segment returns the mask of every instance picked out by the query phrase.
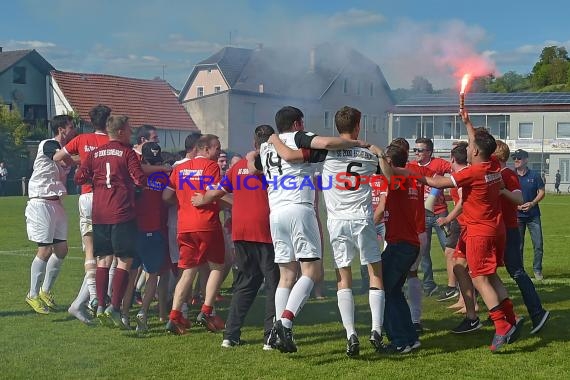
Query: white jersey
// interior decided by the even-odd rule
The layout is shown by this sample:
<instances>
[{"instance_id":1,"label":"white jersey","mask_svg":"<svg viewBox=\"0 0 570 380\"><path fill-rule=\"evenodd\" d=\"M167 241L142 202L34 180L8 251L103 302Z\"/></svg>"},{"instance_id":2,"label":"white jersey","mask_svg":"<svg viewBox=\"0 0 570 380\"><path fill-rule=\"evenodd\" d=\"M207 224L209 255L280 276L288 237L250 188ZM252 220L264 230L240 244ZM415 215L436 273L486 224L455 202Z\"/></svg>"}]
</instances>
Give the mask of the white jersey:
<instances>
[{"instance_id":1,"label":"white jersey","mask_svg":"<svg viewBox=\"0 0 570 380\"><path fill-rule=\"evenodd\" d=\"M367 219L373 217L372 202L372 196L370 180L377 173L379 162L378 157L366 148L355 147L348 149L329 151L324 164L323 171L322 186L329 219L353 220L358 219Z\"/></svg>"},{"instance_id":2,"label":"white jersey","mask_svg":"<svg viewBox=\"0 0 570 380\"><path fill-rule=\"evenodd\" d=\"M38 149L36 158L34 162L32 175L29 181L28 192L30 198L44 198L58 196L62 196L68 193L65 186L69 169L64 168L53 160L53 156L57 150L61 149L60 144L54 139L48 139L40 142Z\"/></svg>"},{"instance_id":3,"label":"white jersey","mask_svg":"<svg viewBox=\"0 0 570 380\"><path fill-rule=\"evenodd\" d=\"M313 206L315 199L315 185L312 180L317 167L311 163L289 163L279 157L272 143L263 143L260 148L260 158L267 186L268 195L270 210L273 211L279 208L293 204L305 204ZM279 136L285 145L294 150L301 148L310 148L307 146L298 146L298 141L300 141L302 136L309 137L315 135L301 131L282 133Z\"/></svg>"}]
</instances>

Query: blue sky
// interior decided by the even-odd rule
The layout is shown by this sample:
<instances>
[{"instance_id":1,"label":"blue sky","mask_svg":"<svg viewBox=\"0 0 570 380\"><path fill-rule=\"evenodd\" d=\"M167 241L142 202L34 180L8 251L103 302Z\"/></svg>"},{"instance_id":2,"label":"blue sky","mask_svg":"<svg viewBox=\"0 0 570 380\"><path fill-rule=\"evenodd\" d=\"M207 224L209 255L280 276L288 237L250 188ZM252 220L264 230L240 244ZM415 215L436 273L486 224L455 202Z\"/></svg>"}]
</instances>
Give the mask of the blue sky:
<instances>
[{"instance_id":1,"label":"blue sky","mask_svg":"<svg viewBox=\"0 0 570 380\"><path fill-rule=\"evenodd\" d=\"M566 46L570 51L570 29L567 25L570 2L553 0L542 3L534 1L479 0L470 2L441 0L423 1L392 0L320 1L301 0L275 1L210 0L206 1L177 0L101 1L71 0L18 0L3 3L0 26L0 45L6 50L35 48L58 70L110 74L142 78L163 77L175 87L181 88L196 63L229 44L231 33L233 46L255 48L259 43L276 48L281 46L307 48L321 42L331 42L353 47L377 63L383 71L392 88L409 87L415 75L422 75L432 82L435 88L456 86L458 73L469 62L478 62L500 74L512 70L522 74L530 72L543 47L550 45Z\"/></svg>"}]
</instances>

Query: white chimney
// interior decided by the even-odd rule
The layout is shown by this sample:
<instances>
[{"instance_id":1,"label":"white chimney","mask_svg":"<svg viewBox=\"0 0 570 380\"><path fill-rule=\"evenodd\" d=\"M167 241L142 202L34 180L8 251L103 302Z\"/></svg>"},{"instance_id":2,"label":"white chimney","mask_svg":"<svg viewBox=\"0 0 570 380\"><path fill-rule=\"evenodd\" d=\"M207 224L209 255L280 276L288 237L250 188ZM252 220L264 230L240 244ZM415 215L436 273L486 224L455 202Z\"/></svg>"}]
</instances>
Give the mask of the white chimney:
<instances>
[{"instance_id":1,"label":"white chimney","mask_svg":"<svg viewBox=\"0 0 570 380\"><path fill-rule=\"evenodd\" d=\"M260 83L258 87L258 92L260 93L264 93L264 84L262 83Z\"/></svg>"},{"instance_id":2,"label":"white chimney","mask_svg":"<svg viewBox=\"0 0 570 380\"><path fill-rule=\"evenodd\" d=\"M314 46L312 49L311 47L309 58L309 72L314 72L315 70L316 52Z\"/></svg>"}]
</instances>

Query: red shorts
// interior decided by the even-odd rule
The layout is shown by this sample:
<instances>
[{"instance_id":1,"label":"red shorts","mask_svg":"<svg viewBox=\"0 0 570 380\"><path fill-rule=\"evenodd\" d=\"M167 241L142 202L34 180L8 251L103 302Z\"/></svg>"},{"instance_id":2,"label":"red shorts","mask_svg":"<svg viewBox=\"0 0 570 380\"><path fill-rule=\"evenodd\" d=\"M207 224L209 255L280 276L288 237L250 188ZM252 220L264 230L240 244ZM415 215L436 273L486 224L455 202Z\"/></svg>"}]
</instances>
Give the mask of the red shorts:
<instances>
[{"instance_id":1,"label":"red shorts","mask_svg":"<svg viewBox=\"0 0 570 380\"><path fill-rule=\"evenodd\" d=\"M466 229L465 227L461 227L461 229L457 244L454 252L452 257L456 259L466 259Z\"/></svg>"},{"instance_id":2,"label":"red shorts","mask_svg":"<svg viewBox=\"0 0 570 380\"><path fill-rule=\"evenodd\" d=\"M178 233L177 238L180 255L178 263L178 267L182 269L187 269L196 267L207 262L218 264L224 264L225 249L224 238L221 228L220 230L194 232Z\"/></svg>"},{"instance_id":3,"label":"red shorts","mask_svg":"<svg viewBox=\"0 0 570 380\"><path fill-rule=\"evenodd\" d=\"M467 262L469 267L469 273L472 278L484 275L488 275L496 273L497 267L504 265L503 261L505 245L505 234L500 234L497 236L467 236L465 241L466 245Z\"/></svg>"}]
</instances>

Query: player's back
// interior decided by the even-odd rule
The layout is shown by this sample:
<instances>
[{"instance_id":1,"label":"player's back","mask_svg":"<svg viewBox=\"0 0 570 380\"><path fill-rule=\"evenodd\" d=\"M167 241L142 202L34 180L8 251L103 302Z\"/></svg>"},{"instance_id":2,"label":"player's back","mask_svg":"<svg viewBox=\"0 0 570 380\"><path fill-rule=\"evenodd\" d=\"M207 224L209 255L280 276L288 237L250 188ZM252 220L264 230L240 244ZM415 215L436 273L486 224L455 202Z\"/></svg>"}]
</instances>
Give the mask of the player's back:
<instances>
[{"instance_id":1,"label":"player's back","mask_svg":"<svg viewBox=\"0 0 570 380\"><path fill-rule=\"evenodd\" d=\"M293 204L304 204L312 206L315 198L315 186L312 180L315 172L315 165L310 163L290 163L282 159L277 153L273 145L267 143L263 143L260 148L260 157L266 181L270 208L272 211L285 206ZM295 141L295 134L299 132L288 132L278 135L284 144L295 151L299 149Z\"/></svg>"},{"instance_id":2,"label":"player's back","mask_svg":"<svg viewBox=\"0 0 570 380\"><path fill-rule=\"evenodd\" d=\"M109 139L108 135L102 132L96 132L77 135L69 142L65 145L64 150L71 155L79 155L81 163L85 161L89 153L93 151L99 147L108 143ZM84 194L92 191L92 187L90 184L82 185L81 193Z\"/></svg>"},{"instance_id":3,"label":"player's back","mask_svg":"<svg viewBox=\"0 0 570 380\"><path fill-rule=\"evenodd\" d=\"M365 219L372 218L372 195L370 182L373 176L378 173L378 157L365 148L356 147L348 149L329 151L323 166L323 191L329 219ZM363 182L362 178L367 178Z\"/></svg>"},{"instance_id":4,"label":"player's back","mask_svg":"<svg viewBox=\"0 0 570 380\"><path fill-rule=\"evenodd\" d=\"M208 189L208 185L214 185L220 182L220 171L219 167L215 161L200 156L179 164L173 170L170 179L170 189L175 191L178 204L178 233L216 230L222 226L219 217L219 207L217 203L210 204L199 208L194 207L191 202L192 196L196 193L204 193Z\"/></svg>"}]
</instances>

